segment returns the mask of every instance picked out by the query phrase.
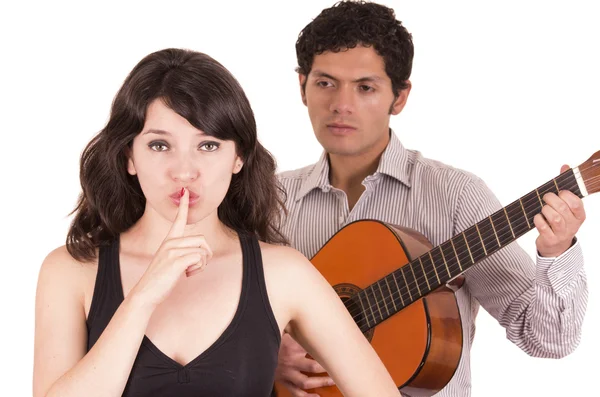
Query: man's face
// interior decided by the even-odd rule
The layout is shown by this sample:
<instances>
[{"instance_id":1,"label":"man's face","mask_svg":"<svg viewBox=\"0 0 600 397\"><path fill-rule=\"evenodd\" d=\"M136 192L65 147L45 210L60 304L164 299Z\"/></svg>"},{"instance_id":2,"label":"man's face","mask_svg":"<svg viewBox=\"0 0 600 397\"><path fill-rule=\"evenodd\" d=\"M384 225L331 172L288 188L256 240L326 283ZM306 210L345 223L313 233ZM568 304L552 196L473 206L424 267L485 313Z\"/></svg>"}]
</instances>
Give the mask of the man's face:
<instances>
[{"instance_id":1,"label":"man's face","mask_svg":"<svg viewBox=\"0 0 600 397\"><path fill-rule=\"evenodd\" d=\"M316 138L329 154L344 156L360 156L374 151L383 152L389 139L389 120L391 114L398 114L404 106L410 87L400 92L398 98L394 97L391 79L386 75L384 60L372 47L357 46L351 49L335 53L328 51L314 57L312 68L308 76L300 74L300 86L306 85L302 93L303 102L307 107Z\"/></svg>"}]
</instances>

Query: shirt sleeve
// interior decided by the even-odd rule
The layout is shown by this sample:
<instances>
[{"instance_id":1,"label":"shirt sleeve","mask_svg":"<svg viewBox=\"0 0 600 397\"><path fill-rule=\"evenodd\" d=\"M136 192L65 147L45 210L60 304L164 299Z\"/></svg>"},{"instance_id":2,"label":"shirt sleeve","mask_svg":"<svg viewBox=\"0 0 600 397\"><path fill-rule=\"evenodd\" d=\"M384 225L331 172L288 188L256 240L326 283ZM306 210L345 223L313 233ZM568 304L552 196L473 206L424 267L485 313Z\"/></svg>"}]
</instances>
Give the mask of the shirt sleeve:
<instances>
[{"instance_id":1,"label":"shirt sleeve","mask_svg":"<svg viewBox=\"0 0 600 397\"><path fill-rule=\"evenodd\" d=\"M559 257L545 258L536 255L536 262L514 241L474 266L465 273L466 281L464 287L506 330L507 338L528 354L536 357L559 358L569 354L579 345L582 324L586 309L588 293L586 277L583 266L583 254L579 244L576 240L573 245ZM475 177L464 188L458 200L455 213L455 235L503 207L481 179Z\"/></svg>"}]
</instances>

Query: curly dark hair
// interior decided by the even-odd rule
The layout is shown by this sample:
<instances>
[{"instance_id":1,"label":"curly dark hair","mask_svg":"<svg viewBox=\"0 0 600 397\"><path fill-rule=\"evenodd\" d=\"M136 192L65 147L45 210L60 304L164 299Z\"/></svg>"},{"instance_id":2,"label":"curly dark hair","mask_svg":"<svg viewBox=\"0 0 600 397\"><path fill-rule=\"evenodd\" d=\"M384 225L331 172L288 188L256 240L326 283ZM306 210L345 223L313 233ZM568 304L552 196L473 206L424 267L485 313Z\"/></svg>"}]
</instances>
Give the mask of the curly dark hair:
<instances>
[{"instance_id":1,"label":"curly dark hair","mask_svg":"<svg viewBox=\"0 0 600 397\"><path fill-rule=\"evenodd\" d=\"M252 234L265 242L287 244L286 239L279 230L279 223L284 207L285 194L275 176L276 164L271 154L258 142L255 118L247 97L238 82L225 67L206 54L180 49L165 49L146 56L133 68L115 97L107 124L88 144L81 155L80 176L82 191L76 207L71 214L76 213L67 236L67 250L77 260L89 260L95 258L98 246L111 240L137 222L145 210L146 201L137 178L127 172L127 153L134 139L143 129L147 108L152 101L159 99L196 128L219 139L235 141L237 154L245 161L242 170L233 176L226 196L218 208L218 217L224 224L240 233Z\"/></svg>"},{"instance_id":2,"label":"curly dark hair","mask_svg":"<svg viewBox=\"0 0 600 397\"><path fill-rule=\"evenodd\" d=\"M315 55L319 55L326 51L337 52L352 48L360 45L373 48L384 60L386 73L391 79L393 92L396 97L399 91L408 87L407 81L411 74L414 51L411 35L396 17L393 9L379 4L361 1L342 1L329 8L325 9L300 32L296 45L296 51L298 63L297 72L306 76L310 73Z\"/></svg>"}]
</instances>

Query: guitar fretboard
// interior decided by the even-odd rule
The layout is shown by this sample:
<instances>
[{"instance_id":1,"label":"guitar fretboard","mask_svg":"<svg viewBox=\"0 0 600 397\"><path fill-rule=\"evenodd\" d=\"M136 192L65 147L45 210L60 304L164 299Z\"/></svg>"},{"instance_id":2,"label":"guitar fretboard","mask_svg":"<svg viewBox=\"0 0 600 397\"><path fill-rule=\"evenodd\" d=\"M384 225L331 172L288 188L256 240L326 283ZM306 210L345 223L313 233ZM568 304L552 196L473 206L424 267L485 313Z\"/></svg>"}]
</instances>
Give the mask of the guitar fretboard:
<instances>
[{"instance_id":1,"label":"guitar fretboard","mask_svg":"<svg viewBox=\"0 0 600 397\"><path fill-rule=\"evenodd\" d=\"M557 194L561 190L569 190L581 198L582 196L573 170L568 170L559 176L542 185L515 201L429 251L359 292L346 302L348 309L353 315L362 331L366 332L402 309L463 273L472 266L511 243L535 227L533 219L536 214L540 213L544 204L543 197L546 193L552 192Z\"/></svg>"}]
</instances>

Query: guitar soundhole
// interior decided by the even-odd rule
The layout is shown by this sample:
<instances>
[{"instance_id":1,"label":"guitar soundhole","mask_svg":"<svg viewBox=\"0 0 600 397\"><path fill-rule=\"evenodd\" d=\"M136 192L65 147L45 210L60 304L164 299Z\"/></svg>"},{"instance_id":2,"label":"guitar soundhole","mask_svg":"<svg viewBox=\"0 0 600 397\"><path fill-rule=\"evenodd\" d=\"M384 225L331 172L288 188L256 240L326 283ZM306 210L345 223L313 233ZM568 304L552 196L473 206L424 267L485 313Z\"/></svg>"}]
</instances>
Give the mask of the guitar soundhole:
<instances>
[{"instance_id":1,"label":"guitar soundhole","mask_svg":"<svg viewBox=\"0 0 600 397\"><path fill-rule=\"evenodd\" d=\"M364 314L358 304L353 298L355 294L361 291L361 289L353 284L337 284L333 288L339 296L356 323L363 332L368 341L371 342L373 338L375 328L370 328L365 331L367 322Z\"/></svg>"}]
</instances>

